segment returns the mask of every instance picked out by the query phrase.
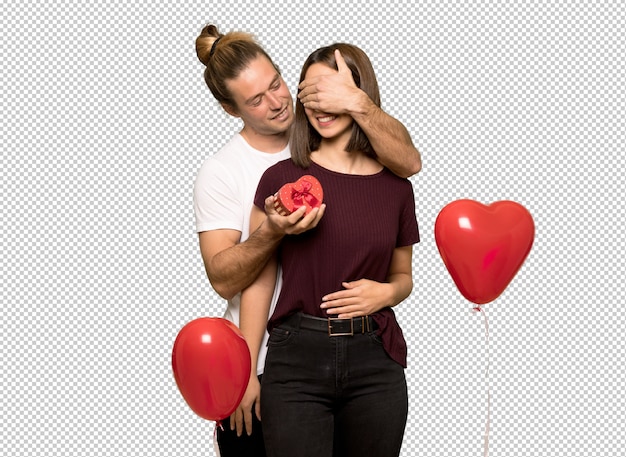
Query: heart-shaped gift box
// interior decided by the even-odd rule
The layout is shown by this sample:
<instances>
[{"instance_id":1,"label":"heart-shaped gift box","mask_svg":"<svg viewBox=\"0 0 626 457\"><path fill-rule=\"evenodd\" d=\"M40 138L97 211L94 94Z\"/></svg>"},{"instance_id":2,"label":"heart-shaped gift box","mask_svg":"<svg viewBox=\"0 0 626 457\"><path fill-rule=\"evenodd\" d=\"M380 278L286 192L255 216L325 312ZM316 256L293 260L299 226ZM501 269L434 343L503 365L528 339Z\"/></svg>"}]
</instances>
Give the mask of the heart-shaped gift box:
<instances>
[{"instance_id":1,"label":"heart-shaped gift box","mask_svg":"<svg viewBox=\"0 0 626 457\"><path fill-rule=\"evenodd\" d=\"M314 177L310 175L304 175L295 182L285 184L278 190L276 201L276 208L279 213L291 214L302 206L306 207L306 214L308 214L312 209L321 205L323 200L323 190L319 181Z\"/></svg>"}]
</instances>

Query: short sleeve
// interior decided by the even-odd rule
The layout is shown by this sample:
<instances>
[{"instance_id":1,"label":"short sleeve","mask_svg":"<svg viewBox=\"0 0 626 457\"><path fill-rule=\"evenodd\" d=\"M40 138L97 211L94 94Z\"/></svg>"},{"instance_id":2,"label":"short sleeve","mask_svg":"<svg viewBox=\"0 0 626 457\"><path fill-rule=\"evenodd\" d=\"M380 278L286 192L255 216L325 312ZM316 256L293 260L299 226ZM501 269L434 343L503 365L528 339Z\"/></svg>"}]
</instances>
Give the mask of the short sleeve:
<instances>
[{"instance_id":1,"label":"short sleeve","mask_svg":"<svg viewBox=\"0 0 626 457\"><path fill-rule=\"evenodd\" d=\"M402 204L400 215L400 219L398 235L396 243L397 247L407 246L412 245L420 241L418 222L417 221L415 207L415 199L413 187L410 181L406 180L406 184L404 188Z\"/></svg>"},{"instance_id":2,"label":"short sleeve","mask_svg":"<svg viewBox=\"0 0 626 457\"><path fill-rule=\"evenodd\" d=\"M284 168L284 164L281 162L267 169L262 176L259 182L253 204L263 210L265 209L265 199L269 196L275 194L280 188L285 178L281 182L281 168Z\"/></svg>"},{"instance_id":3,"label":"short sleeve","mask_svg":"<svg viewBox=\"0 0 626 457\"><path fill-rule=\"evenodd\" d=\"M221 229L232 229L241 231L244 218L242 212L243 205L239 198L240 194L236 180L225 166L216 160L207 159L198 172L194 185L193 198L196 227L196 232Z\"/></svg>"}]
</instances>

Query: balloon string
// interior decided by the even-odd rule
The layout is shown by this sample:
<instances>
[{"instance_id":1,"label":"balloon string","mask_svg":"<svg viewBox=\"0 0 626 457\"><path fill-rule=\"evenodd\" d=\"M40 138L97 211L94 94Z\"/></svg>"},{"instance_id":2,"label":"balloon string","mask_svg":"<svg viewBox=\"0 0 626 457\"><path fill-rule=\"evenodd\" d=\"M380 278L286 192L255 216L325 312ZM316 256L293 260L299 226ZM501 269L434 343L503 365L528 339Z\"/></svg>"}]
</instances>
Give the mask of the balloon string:
<instances>
[{"instance_id":1,"label":"balloon string","mask_svg":"<svg viewBox=\"0 0 626 457\"><path fill-rule=\"evenodd\" d=\"M216 421L216 427L214 428L213 437L213 446L215 453L216 457L220 457L221 455L219 448L219 446L217 436L217 430L218 426L223 432L223 428L220 421Z\"/></svg>"},{"instance_id":2,"label":"balloon string","mask_svg":"<svg viewBox=\"0 0 626 457\"><path fill-rule=\"evenodd\" d=\"M487 355L487 366L485 375L487 387L487 415L485 429L483 447L483 453L484 457L488 457L489 453L489 439L490 433L491 411L491 395L489 378L490 366L489 337L489 329L487 316L484 310L479 305L473 308L473 312L480 312L483 316L484 320Z\"/></svg>"}]
</instances>

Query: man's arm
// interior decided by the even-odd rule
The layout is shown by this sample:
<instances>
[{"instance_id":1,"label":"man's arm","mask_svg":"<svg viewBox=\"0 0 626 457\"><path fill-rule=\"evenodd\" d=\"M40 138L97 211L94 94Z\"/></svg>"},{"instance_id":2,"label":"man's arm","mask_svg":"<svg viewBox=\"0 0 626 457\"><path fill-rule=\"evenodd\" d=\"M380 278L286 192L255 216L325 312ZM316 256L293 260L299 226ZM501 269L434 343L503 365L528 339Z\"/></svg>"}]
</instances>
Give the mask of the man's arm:
<instances>
[{"instance_id":1,"label":"man's arm","mask_svg":"<svg viewBox=\"0 0 626 457\"><path fill-rule=\"evenodd\" d=\"M413 144L410 136L404 125L375 105L363 91L360 98L362 102L353 110L349 112L353 118L359 125L368 138L377 156L378 161L400 177L407 178L419 172L422 166L421 155Z\"/></svg>"},{"instance_id":2,"label":"man's arm","mask_svg":"<svg viewBox=\"0 0 626 457\"><path fill-rule=\"evenodd\" d=\"M219 295L226 299L230 299L254 281L276 249L283 235L267 230L263 230L259 227L246 241L239 243L240 232L235 230L212 230L199 233L199 239L200 249L206 272L212 286Z\"/></svg>"},{"instance_id":3,"label":"man's arm","mask_svg":"<svg viewBox=\"0 0 626 457\"><path fill-rule=\"evenodd\" d=\"M317 208L305 216L305 207L300 208L289 216L282 216L275 211L274 204L274 196L266 198L265 209L267 215L258 228L243 242L239 244L240 232L236 230L212 230L199 233L200 249L206 272L212 286L219 295L226 299L230 299L251 284L257 277L273 254L284 235L291 234L298 234L315 227L323 215L325 207Z\"/></svg>"},{"instance_id":4,"label":"man's arm","mask_svg":"<svg viewBox=\"0 0 626 457\"><path fill-rule=\"evenodd\" d=\"M369 98L366 93L356 86L349 68L337 49L335 55L339 71L335 74L304 80L299 86L298 99L308 108L335 114L347 113L351 115L367 136L377 154L379 162L399 176L406 178L415 174L421 170L422 165L420 153L415 147L407 130L402 123L386 113Z\"/></svg>"}]
</instances>

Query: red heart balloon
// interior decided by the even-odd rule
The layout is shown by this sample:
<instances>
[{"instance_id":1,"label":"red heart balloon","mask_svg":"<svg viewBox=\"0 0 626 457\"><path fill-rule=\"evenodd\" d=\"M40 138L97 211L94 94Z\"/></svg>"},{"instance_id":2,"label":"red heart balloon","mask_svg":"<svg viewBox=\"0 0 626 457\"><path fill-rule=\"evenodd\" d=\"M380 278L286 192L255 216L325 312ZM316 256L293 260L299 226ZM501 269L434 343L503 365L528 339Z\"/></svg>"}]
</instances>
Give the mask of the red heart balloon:
<instances>
[{"instance_id":1,"label":"red heart balloon","mask_svg":"<svg viewBox=\"0 0 626 457\"><path fill-rule=\"evenodd\" d=\"M435 224L435 240L444 263L457 287L464 297L472 302L480 305L493 301L503 292L520 268L530 251L534 237L534 224L531 214L521 205L512 201L500 201L487 205L471 200L457 200L445 206L438 215Z\"/></svg>"},{"instance_id":2,"label":"red heart balloon","mask_svg":"<svg viewBox=\"0 0 626 457\"><path fill-rule=\"evenodd\" d=\"M172 352L172 368L177 385L183 397L192 410L202 418L219 422L232 414L239 404L246 390L251 370L251 361L248 346L239 329L231 322L222 318L203 317L191 321L182 328L176 338Z\"/></svg>"},{"instance_id":3,"label":"red heart balloon","mask_svg":"<svg viewBox=\"0 0 626 457\"><path fill-rule=\"evenodd\" d=\"M308 214L312 209L321 205L323 200L323 191L321 185L317 179L310 175L304 175L298 179L295 183L288 183L282 186L277 193L276 208L279 212L290 214L302 206L306 207L306 214Z\"/></svg>"}]
</instances>

